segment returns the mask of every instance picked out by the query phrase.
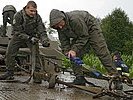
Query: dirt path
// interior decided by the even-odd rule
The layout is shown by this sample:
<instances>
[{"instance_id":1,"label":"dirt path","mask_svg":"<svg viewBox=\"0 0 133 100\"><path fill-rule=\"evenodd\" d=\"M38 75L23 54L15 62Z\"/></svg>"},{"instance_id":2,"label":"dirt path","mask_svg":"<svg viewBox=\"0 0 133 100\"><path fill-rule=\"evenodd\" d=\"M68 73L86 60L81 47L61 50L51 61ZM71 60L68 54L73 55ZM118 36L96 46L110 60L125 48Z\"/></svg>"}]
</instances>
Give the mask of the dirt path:
<instances>
[{"instance_id":1,"label":"dirt path","mask_svg":"<svg viewBox=\"0 0 133 100\"><path fill-rule=\"evenodd\" d=\"M56 87L53 89L48 89L48 82L44 81L43 80L42 84L35 84L31 82L31 83L28 84L14 83L0 82L0 100L111 100L110 97L106 96L98 99L94 99L92 98L93 94L90 93L85 91L73 88L69 88L65 86L60 84L61 85L56 84ZM65 74L65 75L58 76L61 78L65 81L72 81L74 78L74 76L70 76L69 74ZM94 79L90 79L88 80L96 84L102 83L100 84L106 85L108 83L104 81L102 82L100 79L100 82ZM14 77L17 79L22 80L29 79L26 77L22 77L18 76L20 77Z\"/></svg>"}]
</instances>

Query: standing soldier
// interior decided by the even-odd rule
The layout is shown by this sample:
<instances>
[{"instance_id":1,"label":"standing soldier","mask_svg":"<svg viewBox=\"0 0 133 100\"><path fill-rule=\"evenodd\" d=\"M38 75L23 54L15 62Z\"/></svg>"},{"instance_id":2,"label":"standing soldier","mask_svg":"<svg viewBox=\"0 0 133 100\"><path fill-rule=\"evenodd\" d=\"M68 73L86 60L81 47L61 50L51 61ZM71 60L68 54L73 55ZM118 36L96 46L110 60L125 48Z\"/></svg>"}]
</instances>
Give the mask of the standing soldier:
<instances>
[{"instance_id":1,"label":"standing soldier","mask_svg":"<svg viewBox=\"0 0 133 100\"><path fill-rule=\"evenodd\" d=\"M16 12L16 10L14 6L12 5L6 5L3 9L2 16L3 14L3 32L2 36L5 37L6 37L6 30L7 22L12 25L11 26L13 25L13 17Z\"/></svg>"},{"instance_id":2,"label":"standing soldier","mask_svg":"<svg viewBox=\"0 0 133 100\"><path fill-rule=\"evenodd\" d=\"M35 2L33 1L29 1L25 7L20 11L15 14L13 22L13 36L8 46L8 48L6 54L6 65L7 69L6 73L0 76L0 79L3 80L9 79L13 79L14 74L15 58L19 50L19 48L23 46L24 45L28 46L30 49L30 51L33 46L34 44L36 47L36 60L35 71L38 72L39 72L41 68L39 67L42 67L40 63L39 62L39 48L38 39L40 39L40 41L44 47L48 47L50 44L46 33L46 29L39 14L37 12L37 6ZM36 76L33 76L34 82L37 83L41 83L41 79L37 79Z\"/></svg>"},{"instance_id":3,"label":"standing soldier","mask_svg":"<svg viewBox=\"0 0 133 100\"><path fill-rule=\"evenodd\" d=\"M116 74L112 76L118 75L117 74L117 71L113 65L111 57L101 30L96 19L90 14L86 11L81 11L77 10L69 12L65 12L57 10L58 9L52 9L50 13L50 26L58 31L59 38L61 43L61 46L63 53L69 57L74 57L76 56L82 58L85 53L88 53L90 45L94 50L97 56L98 56L102 63L110 74ZM77 85L85 85L86 80L85 79L81 70L80 67L73 66L73 68L76 78L73 83Z\"/></svg>"}]
</instances>

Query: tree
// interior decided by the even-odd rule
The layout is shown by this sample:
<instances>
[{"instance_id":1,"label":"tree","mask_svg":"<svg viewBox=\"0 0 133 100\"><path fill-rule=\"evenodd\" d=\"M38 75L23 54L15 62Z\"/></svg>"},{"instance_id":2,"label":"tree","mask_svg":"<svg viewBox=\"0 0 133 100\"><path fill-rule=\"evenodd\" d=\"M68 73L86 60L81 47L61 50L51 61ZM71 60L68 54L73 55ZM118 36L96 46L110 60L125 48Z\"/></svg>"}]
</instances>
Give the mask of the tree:
<instances>
[{"instance_id":1,"label":"tree","mask_svg":"<svg viewBox=\"0 0 133 100\"><path fill-rule=\"evenodd\" d=\"M124 11L119 8L118 9L116 8L112 13L108 15L103 19L102 19L101 23L101 27L103 31L103 33L107 42L109 50L112 52L116 51L117 50L123 53L130 54L132 53L133 49L133 25L129 20L129 19L125 13Z\"/></svg>"}]
</instances>

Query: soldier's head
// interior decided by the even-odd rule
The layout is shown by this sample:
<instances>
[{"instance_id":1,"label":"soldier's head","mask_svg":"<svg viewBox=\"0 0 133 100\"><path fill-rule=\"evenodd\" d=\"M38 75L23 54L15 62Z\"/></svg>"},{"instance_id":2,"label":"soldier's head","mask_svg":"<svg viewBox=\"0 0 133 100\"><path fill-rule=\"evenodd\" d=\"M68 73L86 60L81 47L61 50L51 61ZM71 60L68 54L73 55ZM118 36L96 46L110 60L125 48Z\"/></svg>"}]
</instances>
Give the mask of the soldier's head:
<instances>
[{"instance_id":1,"label":"soldier's head","mask_svg":"<svg viewBox=\"0 0 133 100\"><path fill-rule=\"evenodd\" d=\"M50 26L55 29L62 29L65 25L66 24L65 20L65 16L63 11L60 11L56 9L52 9L54 10L51 10L50 15Z\"/></svg>"},{"instance_id":2,"label":"soldier's head","mask_svg":"<svg viewBox=\"0 0 133 100\"><path fill-rule=\"evenodd\" d=\"M30 17L34 17L36 15L37 11L37 4L33 1L29 1L25 7L24 7L26 14Z\"/></svg>"},{"instance_id":3,"label":"soldier's head","mask_svg":"<svg viewBox=\"0 0 133 100\"><path fill-rule=\"evenodd\" d=\"M121 55L119 51L115 51L112 56L113 60L121 60L121 58L122 60Z\"/></svg>"}]
</instances>

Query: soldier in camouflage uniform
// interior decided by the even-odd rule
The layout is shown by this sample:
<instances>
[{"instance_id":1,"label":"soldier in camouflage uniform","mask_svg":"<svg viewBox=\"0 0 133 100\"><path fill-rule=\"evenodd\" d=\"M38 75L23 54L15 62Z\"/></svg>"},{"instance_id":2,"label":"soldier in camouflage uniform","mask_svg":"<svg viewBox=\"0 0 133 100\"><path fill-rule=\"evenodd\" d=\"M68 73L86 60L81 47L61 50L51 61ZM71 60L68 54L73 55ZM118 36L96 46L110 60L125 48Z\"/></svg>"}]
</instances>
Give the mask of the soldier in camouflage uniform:
<instances>
[{"instance_id":1,"label":"soldier in camouflage uniform","mask_svg":"<svg viewBox=\"0 0 133 100\"><path fill-rule=\"evenodd\" d=\"M5 37L6 37L6 30L7 22L12 25L13 25L13 17L16 12L16 8L12 5L6 5L3 9L2 16L3 14L3 32L2 36Z\"/></svg>"},{"instance_id":2,"label":"soldier in camouflage uniform","mask_svg":"<svg viewBox=\"0 0 133 100\"><path fill-rule=\"evenodd\" d=\"M65 12L57 10L58 9L52 9L50 13L50 26L58 31L59 39L61 43L61 46L63 53L69 57L74 57L76 56L82 58L83 55L87 53L88 53L90 45L93 49L94 49L94 51L101 61L109 73L117 73L117 71L113 65L111 57L101 30L96 19L90 14L86 11L81 11L77 10L69 12ZM83 85L85 84L85 79L82 72L79 67L74 67L73 69L76 76L76 79L74 80L74 84Z\"/></svg>"},{"instance_id":3,"label":"soldier in camouflage uniform","mask_svg":"<svg viewBox=\"0 0 133 100\"><path fill-rule=\"evenodd\" d=\"M24 45L28 46L30 49L31 51L32 46L35 45L36 45L36 56L38 59L39 49L39 45L37 41L40 39L40 41L44 47L48 47L50 44L46 33L46 29L39 14L37 12L37 6L35 2L33 1L29 1L25 7L20 11L18 12L14 15L13 26L13 36L8 46L8 48L6 54L6 60L7 72L4 74L0 76L0 78L1 80L6 79L13 79L14 71L15 62L15 58L19 50L19 48L23 46ZM40 63L37 61L39 61L37 58L35 71L40 71L40 67L41 67ZM39 83L42 81L40 80L36 80L36 79L34 76L33 79L35 79L35 82Z\"/></svg>"}]
</instances>

